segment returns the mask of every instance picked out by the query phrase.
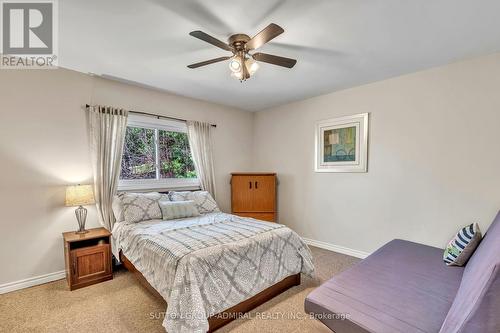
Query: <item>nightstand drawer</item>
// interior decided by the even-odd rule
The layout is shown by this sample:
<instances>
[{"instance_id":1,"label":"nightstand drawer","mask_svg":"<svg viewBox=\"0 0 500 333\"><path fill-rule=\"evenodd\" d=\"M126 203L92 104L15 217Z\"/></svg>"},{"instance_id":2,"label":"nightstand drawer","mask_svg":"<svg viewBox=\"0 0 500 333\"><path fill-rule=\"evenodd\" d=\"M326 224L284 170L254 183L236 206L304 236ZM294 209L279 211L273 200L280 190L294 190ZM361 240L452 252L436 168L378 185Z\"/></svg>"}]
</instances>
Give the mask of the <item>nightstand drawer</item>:
<instances>
[{"instance_id":1,"label":"nightstand drawer","mask_svg":"<svg viewBox=\"0 0 500 333\"><path fill-rule=\"evenodd\" d=\"M94 283L112 277L110 245L108 244L102 244L78 249L70 251L71 273L73 288L76 288Z\"/></svg>"},{"instance_id":2,"label":"nightstand drawer","mask_svg":"<svg viewBox=\"0 0 500 333\"><path fill-rule=\"evenodd\" d=\"M111 274L111 266L110 262L111 258L110 253L110 248L109 244L104 244L73 250L71 252L71 258L73 274L73 283L78 284L96 280Z\"/></svg>"}]
</instances>

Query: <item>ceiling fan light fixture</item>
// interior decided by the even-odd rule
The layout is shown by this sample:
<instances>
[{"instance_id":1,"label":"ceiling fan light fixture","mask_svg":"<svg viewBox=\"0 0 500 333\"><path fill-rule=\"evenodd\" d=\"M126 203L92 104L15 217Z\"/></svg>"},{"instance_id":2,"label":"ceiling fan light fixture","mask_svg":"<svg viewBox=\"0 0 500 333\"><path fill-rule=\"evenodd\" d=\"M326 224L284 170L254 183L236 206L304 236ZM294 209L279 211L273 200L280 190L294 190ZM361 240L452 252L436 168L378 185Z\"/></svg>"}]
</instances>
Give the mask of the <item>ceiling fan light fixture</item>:
<instances>
[{"instance_id":1,"label":"ceiling fan light fixture","mask_svg":"<svg viewBox=\"0 0 500 333\"><path fill-rule=\"evenodd\" d=\"M240 72L233 72L231 73L231 77L232 77L241 81L242 79L243 81L243 74L240 70Z\"/></svg>"},{"instance_id":2,"label":"ceiling fan light fixture","mask_svg":"<svg viewBox=\"0 0 500 333\"><path fill-rule=\"evenodd\" d=\"M259 64L252 58L248 58L247 60L246 58L245 65L250 75L254 75L255 73L259 68Z\"/></svg>"},{"instance_id":3,"label":"ceiling fan light fixture","mask_svg":"<svg viewBox=\"0 0 500 333\"><path fill-rule=\"evenodd\" d=\"M232 72L234 73L241 72L242 68L242 66L240 60L238 56L233 56L235 57L232 57L229 63L229 67Z\"/></svg>"}]
</instances>

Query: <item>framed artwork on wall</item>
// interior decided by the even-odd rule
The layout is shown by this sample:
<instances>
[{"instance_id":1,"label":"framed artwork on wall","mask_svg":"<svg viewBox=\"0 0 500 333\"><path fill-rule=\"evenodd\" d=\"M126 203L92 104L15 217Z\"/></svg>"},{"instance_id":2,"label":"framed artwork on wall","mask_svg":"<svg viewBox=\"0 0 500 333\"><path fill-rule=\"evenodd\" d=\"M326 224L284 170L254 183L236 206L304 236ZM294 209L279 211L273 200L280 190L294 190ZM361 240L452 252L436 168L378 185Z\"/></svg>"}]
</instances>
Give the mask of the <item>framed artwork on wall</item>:
<instances>
[{"instance_id":1,"label":"framed artwork on wall","mask_svg":"<svg viewBox=\"0 0 500 333\"><path fill-rule=\"evenodd\" d=\"M368 113L364 113L355 115L318 121L316 125L315 146L315 172L367 172L368 146L368 136L369 118Z\"/></svg>"}]
</instances>

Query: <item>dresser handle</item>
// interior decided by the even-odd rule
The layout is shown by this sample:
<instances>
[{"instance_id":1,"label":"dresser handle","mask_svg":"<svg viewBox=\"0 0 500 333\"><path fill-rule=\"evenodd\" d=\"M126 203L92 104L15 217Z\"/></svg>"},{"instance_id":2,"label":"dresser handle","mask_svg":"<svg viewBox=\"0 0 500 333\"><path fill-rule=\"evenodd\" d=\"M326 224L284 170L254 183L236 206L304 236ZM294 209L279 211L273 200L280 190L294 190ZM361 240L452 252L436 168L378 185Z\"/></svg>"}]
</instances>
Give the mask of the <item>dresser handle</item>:
<instances>
[{"instance_id":1,"label":"dresser handle","mask_svg":"<svg viewBox=\"0 0 500 333\"><path fill-rule=\"evenodd\" d=\"M249 189L252 189L252 183L250 180L249 185Z\"/></svg>"},{"instance_id":2,"label":"dresser handle","mask_svg":"<svg viewBox=\"0 0 500 333\"><path fill-rule=\"evenodd\" d=\"M255 185L255 189L258 189L258 183L256 180Z\"/></svg>"},{"instance_id":3,"label":"dresser handle","mask_svg":"<svg viewBox=\"0 0 500 333\"><path fill-rule=\"evenodd\" d=\"M74 260L72 266L73 274L75 277L76 273L76 260Z\"/></svg>"}]
</instances>

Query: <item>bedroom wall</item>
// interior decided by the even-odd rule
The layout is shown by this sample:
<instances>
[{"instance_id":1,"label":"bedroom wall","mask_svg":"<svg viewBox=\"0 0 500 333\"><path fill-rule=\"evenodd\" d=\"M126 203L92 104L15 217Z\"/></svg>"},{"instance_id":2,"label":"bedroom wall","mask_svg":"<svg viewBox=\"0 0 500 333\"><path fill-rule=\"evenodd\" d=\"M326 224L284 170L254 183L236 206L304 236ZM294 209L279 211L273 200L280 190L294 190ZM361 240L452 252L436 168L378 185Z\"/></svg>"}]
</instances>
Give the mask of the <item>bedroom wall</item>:
<instances>
[{"instance_id":1,"label":"bedroom wall","mask_svg":"<svg viewBox=\"0 0 500 333\"><path fill-rule=\"evenodd\" d=\"M91 173L84 113L82 106L88 103L104 104L191 119L209 121L217 124L214 138L218 201L223 210L230 210L229 172L250 170L253 114L240 110L94 77L68 70L55 70L0 70L0 261L2 265L0 272L0 289L8 283L52 273L47 279L60 278L64 268L61 232L74 230L77 226L73 208L63 206L66 184L91 183ZM89 207L88 227L98 226L95 208Z\"/></svg>"},{"instance_id":2,"label":"bedroom wall","mask_svg":"<svg viewBox=\"0 0 500 333\"><path fill-rule=\"evenodd\" d=\"M321 96L255 113L254 130L254 156L257 170L278 172L279 178L279 221L295 229L301 236L358 251L371 252L391 239L401 238L443 248L460 226L477 221L484 232L500 208L500 53ZM359 174L314 172L314 141L315 121L365 112L370 112L369 172Z\"/></svg>"},{"instance_id":3,"label":"bedroom wall","mask_svg":"<svg viewBox=\"0 0 500 333\"><path fill-rule=\"evenodd\" d=\"M403 238L442 247L459 226L477 220L484 231L500 207L500 135L497 127L500 122L500 54L471 60L318 97L253 114L235 109L98 78L68 70L0 71L0 261L0 285L52 273L48 278L58 277L64 268L61 232L75 229L74 208L63 207L65 184L91 182L91 175L83 105L91 102L214 122L218 125L215 136L218 201L224 210L229 211L229 173L235 170L276 171L279 175L279 219L305 237L369 253L392 238ZM317 120L362 112L371 112L369 172L365 174L318 174L313 172L314 125ZM88 227L97 226L95 208L89 210Z\"/></svg>"}]
</instances>

